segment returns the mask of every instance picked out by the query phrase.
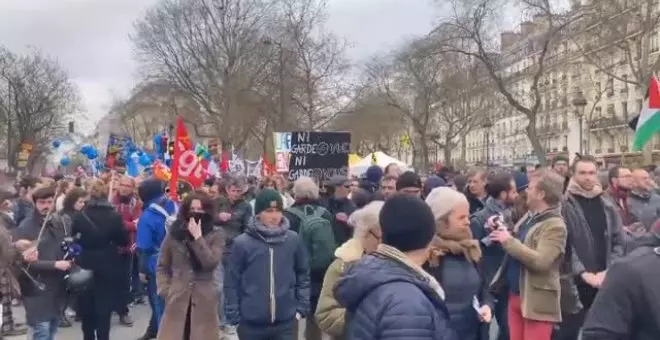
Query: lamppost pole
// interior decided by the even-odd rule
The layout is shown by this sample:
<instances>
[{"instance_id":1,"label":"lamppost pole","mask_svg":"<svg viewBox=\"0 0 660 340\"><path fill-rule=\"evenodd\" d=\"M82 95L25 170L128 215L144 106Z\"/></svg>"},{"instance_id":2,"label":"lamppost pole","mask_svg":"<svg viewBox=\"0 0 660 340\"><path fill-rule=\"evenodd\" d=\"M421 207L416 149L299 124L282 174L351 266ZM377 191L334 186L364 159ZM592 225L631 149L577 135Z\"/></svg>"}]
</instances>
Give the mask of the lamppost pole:
<instances>
[{"instance_id":1,"label":"lamppost pole","mask_svg":"<svg viewBox=\"0 0 660 340\"><path fill-rule=\"evenodd\" d=\"M575 108L575 113L578 119L579 123L579 151L582 156L583 153L583 123L585 111L586 105L587 107L587 102L582 91L578 91L573 100L572 103Z\"/></svg>"},{"instance_id":2,"label":"lamppost pole","mask_svg":"<svg viewBox=\"0 0 660 340\"><path fill-rule=\"evenodd\" d=\"M482 126L485 130L485 135L486 159L485 161L487 168L490 164L490 129L492 128L493 124L490 118L486 117L485 121L483 122Z\"/></svg>"}]
</instances>

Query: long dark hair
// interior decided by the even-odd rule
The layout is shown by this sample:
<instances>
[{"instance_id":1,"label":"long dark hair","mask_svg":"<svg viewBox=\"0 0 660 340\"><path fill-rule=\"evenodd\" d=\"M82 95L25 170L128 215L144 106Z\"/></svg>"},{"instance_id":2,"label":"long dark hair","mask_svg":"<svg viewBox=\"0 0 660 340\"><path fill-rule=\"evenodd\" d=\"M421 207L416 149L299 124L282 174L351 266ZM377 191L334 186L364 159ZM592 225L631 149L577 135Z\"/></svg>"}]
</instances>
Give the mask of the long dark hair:
<instances>
[{"instance_id":1,"label":"long dark hair","mask_svg":"<svg viewBox=\"0 0 660 340\"><path fill-rule=\"evenodd\" d=\"M84 197L88 195L87 194L85 190L79 187L73 187L65 196L63 202L63 210L66 211L71 212L75 211L74 207L76 203L79 199Z\"/></svg>"},{"instance_id":2,"label":"long dark hair","mask_svg":"<svg viewBox=\"0 0 660 340\"><path fill-rule=\"evenodd\" d=\"M209 195L202 191L197 190L192 193L187 195L183 200L180 209L178 218L183 221L187 221L190 216L191 205L194 200L199 200L201 203L203 211L208 214L214 217L214 206L212 198Z\"/></svg>"}]
</instances>

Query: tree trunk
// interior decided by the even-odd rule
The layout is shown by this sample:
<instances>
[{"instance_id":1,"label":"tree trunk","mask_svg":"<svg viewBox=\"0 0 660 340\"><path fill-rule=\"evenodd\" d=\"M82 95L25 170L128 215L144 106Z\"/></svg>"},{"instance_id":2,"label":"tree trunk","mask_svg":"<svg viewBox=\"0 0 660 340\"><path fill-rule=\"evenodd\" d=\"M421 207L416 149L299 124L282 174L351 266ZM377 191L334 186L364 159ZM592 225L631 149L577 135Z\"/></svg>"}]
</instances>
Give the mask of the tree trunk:
<instances>
[{"instance_id":1,"label":"tree trunk","mask_svg":"<svg viewBox=\"0 0 660 340\"><path fill-rule=\"evenodd\" d=\"M540 166L546 166L547 164L546 153L538 138L536 130L536 115L530 115L534 119L530 119L528 126L526 128L526 133L532 145L534 152L538 159Z\"/></svg>"},{"instance_id":2,"label":"tree trunk","mask_svg":"<svg viewBox=\"0 0 660 340\"><path fill-rule=\"evenodd\" d=\"M463 163L467 163L466 156L466 145L467 143L466 138L467 134L462 134L461 137L461 147L460 154L461 160Z\"/></svg>"}]
</instances>

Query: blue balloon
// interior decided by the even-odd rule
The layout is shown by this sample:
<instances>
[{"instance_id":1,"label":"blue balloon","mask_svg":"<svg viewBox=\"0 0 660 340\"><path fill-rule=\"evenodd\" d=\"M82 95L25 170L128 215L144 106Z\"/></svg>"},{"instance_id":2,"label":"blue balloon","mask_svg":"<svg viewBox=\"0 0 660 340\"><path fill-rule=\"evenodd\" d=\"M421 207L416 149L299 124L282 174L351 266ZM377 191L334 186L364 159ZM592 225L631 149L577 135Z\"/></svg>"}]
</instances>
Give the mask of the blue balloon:
<instances>
[{"instance_id":1,"label":"blue balloon","mask_svg":"<svg viewBox=\"0 0 660 340\"><path fill-rule=\"evenodd\" d=\"M71 159L67 156L63 156L60 160L60 165L64 167L68 166L71 162Z\"/></svg>"},{"instance_id":2,"label":"blue balloon","mask_svg":"<svg viewBox=\"0 0 660 340\"><path fill-rule=\"evenodd\" d=\"M80 151L83 155L87 155L93 150L95 150L92 146L88 144L85 144L81 146Z\"/></svg>"},{"instance_id":3,"label":"blue balloon","mask_svg":"<svg viewBox=\"0 0 660 340\"><path fill-rule=\"evenodd\" d=\"M98 157L98 152L95 148L91 148L93 149L88 150L86 154L84 155L86 155L88 159L92 160Z\"/></svg>"},{"instance_id":4,"label":"blue balloon","mask_svg":"<svg viewBox=\"0 0 660 340\"><path fill-rule=\"evenodd\" d=\"M147 167L151 165L153 161L153 160L148 154L144 153L143 154L139 156L139 164L142 166Z\"/></svg>"},{"instance_id":5,"label":"blue balloon","mask_svg":"<svg viewBox=\"0 0 660 340\"><path fill-rule=\"evenodd\" d=\"M52 146L56 149L60 147L61 143L61 141L57 140L53 140L52 142Z\"/></svg>"}]
</instances>

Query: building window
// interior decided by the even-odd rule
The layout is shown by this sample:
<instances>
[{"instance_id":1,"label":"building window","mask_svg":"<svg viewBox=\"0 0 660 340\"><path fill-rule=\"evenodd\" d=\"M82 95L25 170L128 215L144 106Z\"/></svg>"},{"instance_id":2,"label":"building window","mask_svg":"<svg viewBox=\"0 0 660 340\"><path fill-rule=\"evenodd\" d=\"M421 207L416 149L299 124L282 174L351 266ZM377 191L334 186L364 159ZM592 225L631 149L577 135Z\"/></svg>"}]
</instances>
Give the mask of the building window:
<instances>
[{"instance_id":1,"label":"building window","mask_svg":"<svg viewBox=\"0 0 660 340\"><path fill-rule=\"evenodd\" d=\"M627 101L623 101L621 104L623 117L626 121L627 120L629 116L628 109L628 103Z\"/></svg>"}]
</instances>

